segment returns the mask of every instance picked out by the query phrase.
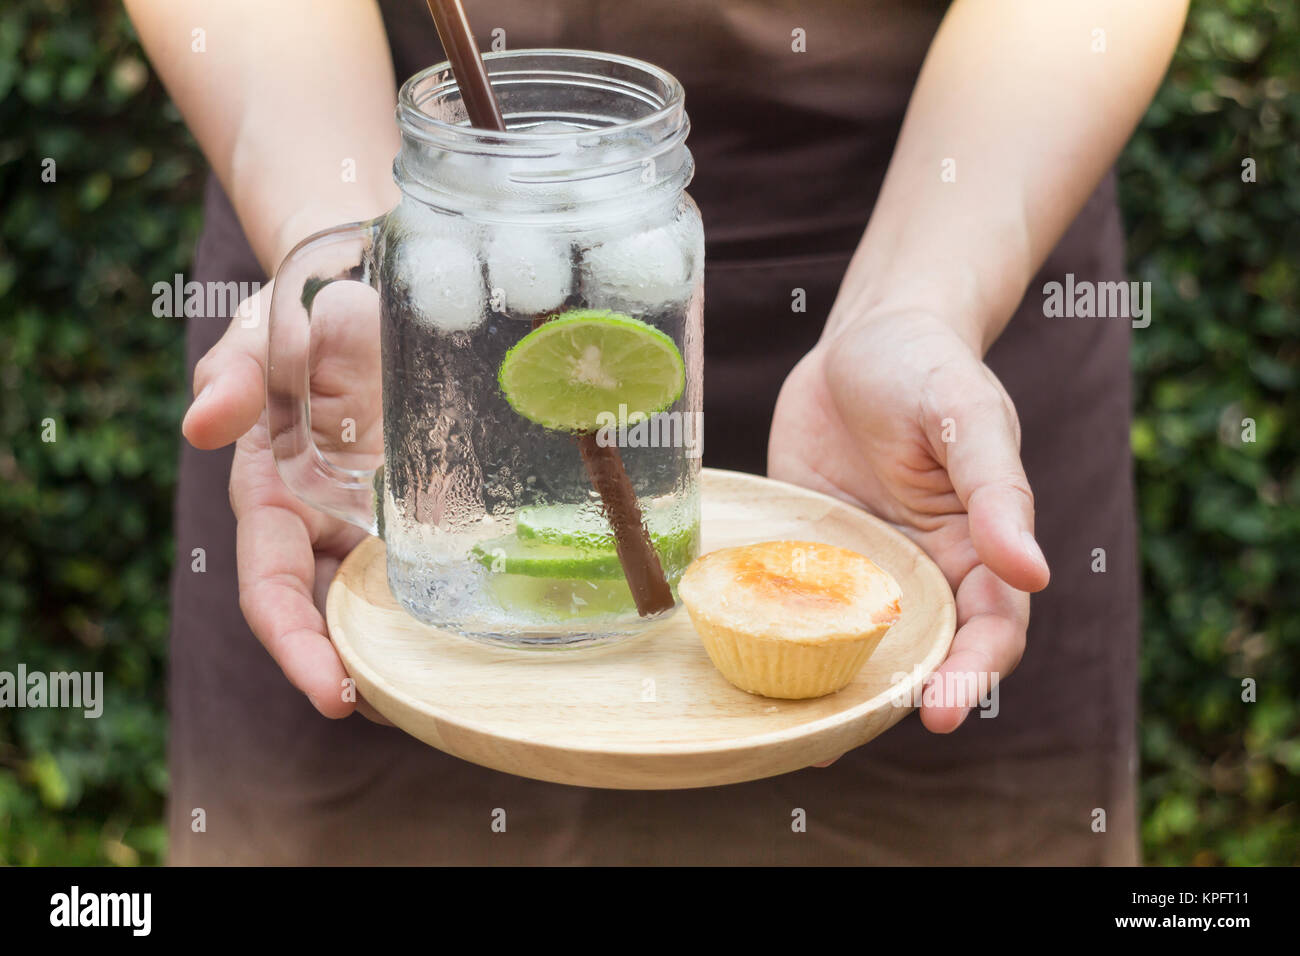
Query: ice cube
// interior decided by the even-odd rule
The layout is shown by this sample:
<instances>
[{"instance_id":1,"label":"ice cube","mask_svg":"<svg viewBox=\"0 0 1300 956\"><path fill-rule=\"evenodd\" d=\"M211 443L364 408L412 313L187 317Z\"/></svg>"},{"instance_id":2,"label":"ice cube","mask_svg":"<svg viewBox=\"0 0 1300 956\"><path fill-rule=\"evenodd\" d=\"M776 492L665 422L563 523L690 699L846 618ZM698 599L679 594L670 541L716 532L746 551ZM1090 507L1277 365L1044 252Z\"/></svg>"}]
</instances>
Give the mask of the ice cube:
<instances>
[{"instance_id":1,"label":"ice cube","mask_svg":"<svg viewBox=\"0 0 1300 956\"><path fill-rule=\"evenodd\" d=\"M575 179L556 182L542 182L531 184L528 189L528 201L539 207L568 211L578 209L588 205L605 201L618 196L620 187L608 178Z\"/></svg>"},{"instance_id":2,"label":"ice cube","mask_svg":"<svg viewBox=\"0 0 1300 956\"><path fill-rule=\"evenodd\" d=\"M581 270L585 297L592 303L608 303L613 307L641 309L657 307L665 303L682 301L689 295L689 266L676 231L667 225L611 239L593 246L584 253Z\"/></svg>"},{"instance_id":3,"label":"ice cube","mask_svg":"<svg viewBox=\"0 0 1300 956\"><path fill-rule=\"evenodd\" d=\"M519 132L536 133L564 133L571 134L584 131L585 127L578 124L564 121L546 121L526 127L519 128Z\"/></svg>"},{"instance_id":4,"label":"ice cube","mask_svg":"<svg viewBox=\"0 0 1300 956\"><path fill-rule=\"evenodd\" d=\"M401 201L386 217L385 229L390 250L422 238L449 238L471 250L477 249L478 241L475 226L462 216L452 215L405 194Z\"/></svg>"},{"instance_id":5,"label":"ice cube","mask_svg":"<svg viewBox=\"0 0 1300 956\"><path fill-rule=\"evenodd\" d=\"M484 320L486 303L479 260L470 246L459 240L446 236L410 235L401 246L401 281L405 286L414 315L421 323L447 332L472 330Z\"/></svg>"},{"instance_id":6,"label":"ice cube","mask_svg":"<svg viewBox=\"0 0 1300 956\"><path fill-rule=\"evenodd\" d=\"M494 233L486 249L489 286L491 290L493 308L516 313L541 313L558 308L569 294L572 282L571 258L568 244L542 232L516 227L503 227Z\"/></svg>"}]
</instances>

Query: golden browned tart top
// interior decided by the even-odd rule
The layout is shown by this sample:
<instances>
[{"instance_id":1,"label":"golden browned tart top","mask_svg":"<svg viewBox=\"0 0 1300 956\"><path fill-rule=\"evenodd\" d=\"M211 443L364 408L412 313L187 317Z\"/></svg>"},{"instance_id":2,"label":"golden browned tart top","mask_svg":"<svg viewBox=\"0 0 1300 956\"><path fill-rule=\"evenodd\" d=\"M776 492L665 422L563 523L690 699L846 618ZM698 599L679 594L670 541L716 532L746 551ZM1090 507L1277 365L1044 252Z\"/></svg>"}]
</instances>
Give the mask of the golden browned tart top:
<instances>
[{"instance_id":1,"label":"golden browned tart top","mask_svg":"<svg viewBox=\"0 0 1300 956\"><path fill-rule=\"evenodd\" d=\"M718 550L700 557L685 573L678 588L684 601L707 621L763 639L815 643L855 639L889 627L901 616L900 588L890 575L861 554L828 544L803 541L775 541Z\"/></svg>"}]
</instances>

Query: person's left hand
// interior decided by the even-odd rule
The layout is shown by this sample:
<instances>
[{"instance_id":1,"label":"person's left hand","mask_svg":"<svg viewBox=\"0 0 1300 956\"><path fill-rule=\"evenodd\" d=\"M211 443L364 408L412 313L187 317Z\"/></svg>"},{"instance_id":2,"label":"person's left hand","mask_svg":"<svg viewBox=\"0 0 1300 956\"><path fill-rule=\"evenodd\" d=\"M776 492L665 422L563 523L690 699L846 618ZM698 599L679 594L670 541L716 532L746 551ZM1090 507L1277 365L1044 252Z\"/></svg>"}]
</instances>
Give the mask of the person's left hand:
<instances>
[{"instance_id":1,"label":"person's left hand","mask_svg":"<svg viewBox=\"0 0 1300 956\"><path fill-rule=\"evenodd\" d=\"M948 655L921 703L921 721L932 732L949 733L962 723L982 688L990 688L1015 668L1024 652L1030 593L1047 586L1048 564L1033 537L1034 500L1019 457L1020 424L1008 394L972 348L938 317L919 311L864 317L820 342L790 373L779 396L771 430L768 475L820 491L857 505L889 521L919 544L942 569L955 593L958 629ZM958 700L940 698L932 690L959 685L964 689Z\"/></svg>"}]
</instances>

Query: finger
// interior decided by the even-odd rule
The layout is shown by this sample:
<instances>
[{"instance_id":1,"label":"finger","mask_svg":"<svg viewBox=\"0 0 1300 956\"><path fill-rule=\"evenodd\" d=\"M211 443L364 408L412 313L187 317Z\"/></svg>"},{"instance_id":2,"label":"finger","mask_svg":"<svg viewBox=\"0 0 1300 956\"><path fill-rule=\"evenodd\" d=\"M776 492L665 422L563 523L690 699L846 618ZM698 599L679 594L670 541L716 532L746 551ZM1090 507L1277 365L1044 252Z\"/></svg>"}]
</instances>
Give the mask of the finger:
<instances>
[{"instance_id":1,"label":"finger","mask_svg":"<svg viewBox=\"0 0 1300 956\"><path fill-rule=\"evenodd\" d=\"M264 367L267 339L266 311L269 306L273 283L269 283L241 303L222 338L196 365L193 384L196 397L182 422L182 433L196 447L206 449L222 447L236 440L256 423L265 405Z\"/></svg>"},{"instance_id":2,"label":"finger","mask_svg":"<svg viewBox=\"0 0 1300 956\"><path fill-rule=\"evenodd\" d=\"M809 765L816 768L828 768L837 762L841 758L838 756L827 760Z\"/></svg>"},{"instance_id":3,"label":"finger","mask_svg":"<svg viewBox=\"0 0 1300 956\"><path fill-rule=\"evenodd\" d=\"M311 316L311 373L313 377L313 394L335 395L355 392L359 386L372 386L377 393L380 367L380 306L378 294L370 285L357 281L336 281L321 288L313 300Z\"/></svg>"},{"instance_id":4,"label":"finger","mask_svg":"<svg viewBox=\"0 0 1300 956\"><path fill-rule=\"evenodd\" d=\"M1013 671L1023 655L1029 611L1029 597L995 576L991 570L982 565L972 570L962 582L956 596L959 627L946 659L927 682L922 698L921 719L924 726L934 733L950 733L963 723L972 707L983 704L1002 678Z\"/></svg>"},{"instance_id":5,"label":"finger","mask_svg":"<svg viewBox=\"0 0 1300 956\"><path fill-rule=\"evenodd\" d=\"M941 439L934 449L942 457L953 487L968 512L971 541L981 561L1012 587L1025 591L1042 591L1050 577L1047 563L1033 535L1034 521L1033 496L1020 459L1018 426L1013 408L998 384L984 382L980 388L966 391L958 407L947 411L953 426L946 440Z\"/></svg>"},{"instance_id":6,"label":"finger","mask_svg":"<svg viewBox=\"0 0 1300 956\"><path fill-rule=\"evenodd\" d=\"M241 609L253 631L293 685L306 694L320 713L332 718L348 716L356 705L342 694L347 673L327 636L326 624L313 599L315 564L310 536L300 516L286 508L274 505L258 505L241 510L237 527L237 555Z\"/></svg>"},{"instance_id":7,"label":"finger","mask_svg":"<svg viewBox=\"0 0 1300 956\"><path fill-rule=\"evenodd\" d=\"M382 378L378 294L368 285L354 281L336 281L319 290L313 301L311 319L310 363L309 367L313 430L319 447L343 464L362 469L374 464L367 459L382 449Z\"/></svg>"}]
</instances>

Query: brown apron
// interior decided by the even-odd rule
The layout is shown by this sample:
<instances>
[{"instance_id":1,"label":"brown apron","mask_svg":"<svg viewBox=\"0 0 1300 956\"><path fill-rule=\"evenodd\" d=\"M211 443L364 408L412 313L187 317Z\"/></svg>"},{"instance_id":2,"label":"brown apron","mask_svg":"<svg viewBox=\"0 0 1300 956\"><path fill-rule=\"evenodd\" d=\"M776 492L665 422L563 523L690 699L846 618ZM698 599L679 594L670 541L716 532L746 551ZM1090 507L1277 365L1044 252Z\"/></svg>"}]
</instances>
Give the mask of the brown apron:
<instances>
[{"instance_id":1,"label":"brown apron","mask_svg":"<svg viewBox=\"0 0 1300 956\"><path fill-rule=\"evenodd\" d=\"M832 766L737 786L690 791L638 792L588 790L522 779L463 762L363 718L326 721L289 685L242 621L236 593L234 521L226 499L231 452L182 449L171 648L171 859L173 863L715 863L841 864L988 863L1136 863L1135 751L1138 602L1129 430L1128 322L1045 319L1037 292L1048 278L1121 279L1122 237L1113 177L1107 177L1030 288L1030 296L987 358L1015 401L1023 422L1023 459L1038 499L1038 534L1054 571L1051 588L1034 598L1027 652L1017 673L1003 684L997 719L971 718L952 736L930 736L914 716ZM474 0L473 15L482 49L500 27L510 48L557 46L611 51L647 59L673 72L686 87L697 173L690 190L702 210L707 232L705 401L709 419L706 465L763 471L769 419L783 376L816 340L879 187L920 64L945 3L745 0L556 3ZM212 183L193 276L202 282L263 279L227 200ZM423 4L383 2L399 80L444 57ZM214 316L189 321L189 367L220 337L227 320ZM207 573L190 572L194 547L207 548ZM789 310L794 287L807 290L807 313ZM1107 573L1091 573L1092 550L1106 548ZM507 833L492 832L494 808L507 811ZM806 53L791 51L794 29L806 31ZM806 811L807 832L791 831L795 808ZM206 832L190 829L194 809L205 809ZM1094 831L1097 809L1105 810L1105 831Z\"/></svg>"}]
</instances>

